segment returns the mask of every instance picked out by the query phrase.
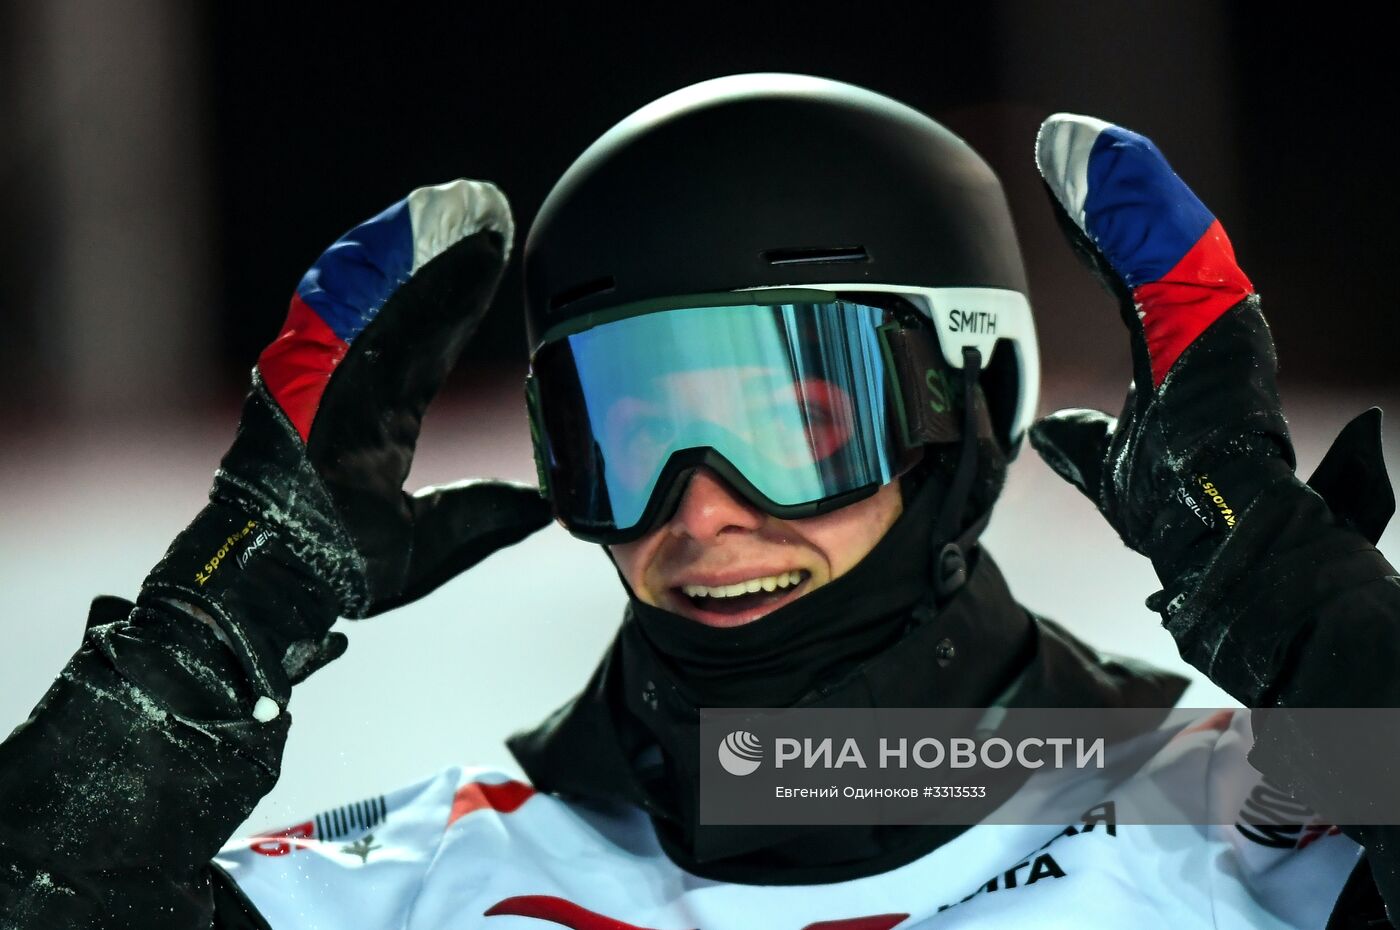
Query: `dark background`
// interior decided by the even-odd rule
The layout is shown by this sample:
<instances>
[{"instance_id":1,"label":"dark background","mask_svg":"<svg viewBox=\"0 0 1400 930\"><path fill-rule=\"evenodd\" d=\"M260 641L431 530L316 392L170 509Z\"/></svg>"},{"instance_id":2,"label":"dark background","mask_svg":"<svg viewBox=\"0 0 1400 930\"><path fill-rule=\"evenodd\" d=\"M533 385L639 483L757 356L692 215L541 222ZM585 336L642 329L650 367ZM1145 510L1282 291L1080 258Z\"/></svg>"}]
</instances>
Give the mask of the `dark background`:
<instances>
[{"instance_id":1,"label":"dark background","mask_svg":"<svg viewBox=\"0 0 1400 930\"><path fill-rule=\"evenodd\" d=\"M0 6L0 112L13 132L0 164L0 314L0 403L11 420L38 427L72 416L144 417L236 399L260 347L275 334L299 274L336 235L416 186L464 176L494 179L513 201L520 239L549 187L577 154L613 122L660 94L708 77L751 70L803 71L846 80L892 95L940 119L982 151L1004 180L1023 239L1049 384L1126 378L1124 342L1109 305L1059 241L1035 175L1031 147L1040 118L1059 109L1094 114L1150 135L1223 222L1264 301L1280 347L1286 382L1393 390L1400 381L1395 351L1396 173L1380 135L1397 110L1391 29L1338 10L1293 17L1263 6L1207 3L791 4L652 5L650 9L465 3L439 8L331 6L56 0L53 4ZM524 364L518 263L452 387L460 393L469 373Z\"/></svg>"}]
</instances>

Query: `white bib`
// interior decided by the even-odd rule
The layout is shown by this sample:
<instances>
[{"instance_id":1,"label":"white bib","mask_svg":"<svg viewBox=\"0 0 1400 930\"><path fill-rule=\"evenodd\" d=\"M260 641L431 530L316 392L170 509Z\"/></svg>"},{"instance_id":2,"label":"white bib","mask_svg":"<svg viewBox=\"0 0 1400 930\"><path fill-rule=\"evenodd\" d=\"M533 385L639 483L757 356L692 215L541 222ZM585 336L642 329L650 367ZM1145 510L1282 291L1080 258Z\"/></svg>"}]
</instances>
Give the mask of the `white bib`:
<instances>
[{"instance_id":1,"label":"white bib","mask_svg":"<svg viewBox=\"0 0 1400 930\"><path fill-rule=\"evenodd\" d=\"M453 769L392 794L327 812L279 834L232 841L216 858L276 930L545 930L557 926L583 930L904 930L1004 926L1049 928L1322 928L1363 850L1335 829L1317 823L1289 829L1236 826L1146 826L1113 823L1114 804L1100 807L1083 822L1053 826L979 825L914 862L878 875L830 884L791 886L738 885L699 878L679 869L664 855L647 816L634 808L594 808L543 795L490 769ZM1249 742L1248 713L1236 712L1232 719L1183 730L1142 771L1185 766L1199 772L1202 791L1237 804L1242 784L1258 784L1258 775L1243 762ZM1111 795L1122 804L1147 777L1125 780Z\"/></svg>"}]
</instances>

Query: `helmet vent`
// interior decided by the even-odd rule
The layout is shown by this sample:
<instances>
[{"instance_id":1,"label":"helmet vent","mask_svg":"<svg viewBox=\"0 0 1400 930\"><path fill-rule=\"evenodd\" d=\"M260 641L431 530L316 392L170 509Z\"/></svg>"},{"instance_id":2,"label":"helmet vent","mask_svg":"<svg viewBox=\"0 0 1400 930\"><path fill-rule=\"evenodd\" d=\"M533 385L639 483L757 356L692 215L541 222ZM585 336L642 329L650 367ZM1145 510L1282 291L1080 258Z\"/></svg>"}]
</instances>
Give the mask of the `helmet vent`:
<instances>
[{"instance_id":1,"label":"helmet vent","mask_svg":"<svg viewBox=\"0 0 1400 930\"><path fill-rule=\"evenodd\" d=\"M760 253L764 261L773 266L811 264L867 262L871 259L864 246L850 246L848 247L817 247L774 249L766 250Z\"/></svg>"},{"instance_id":2,"label":"helmet vent","mask_svg":"<svg viewBox=\"0 0 1400 930\"><path fill-rule=\"evenodd\" d=\"M563 290L552 296L549 301L549 307L550 311L556 311L567 305L582 299L611 291L616 289L616 279L612 276L606 276L588 281Z\"/></svg>"}]
</instances>

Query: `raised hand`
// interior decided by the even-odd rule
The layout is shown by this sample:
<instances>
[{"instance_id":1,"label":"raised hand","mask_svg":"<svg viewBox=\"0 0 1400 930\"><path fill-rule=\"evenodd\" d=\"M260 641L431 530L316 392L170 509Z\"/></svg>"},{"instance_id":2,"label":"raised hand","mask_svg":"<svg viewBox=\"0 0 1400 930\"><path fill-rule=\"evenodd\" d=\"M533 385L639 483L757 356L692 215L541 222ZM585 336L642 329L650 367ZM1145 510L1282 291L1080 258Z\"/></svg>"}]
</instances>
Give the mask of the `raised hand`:
<instances>
[{"instance_id":1,"label":"raised hand","mask_svg":"<svg viewBox=\"0 0 1400 930\"><path fill-rule=\"evenodd\" d=\"M1090 117L1061 113L1045 120L1037 138L1036 159L1057 215L1074 249L1118 299L1130 337L1135 379L1120 417L1085 409L1062 410L1039 421L1029 432L1031 443L1052 468L1091 498L1129 547L1152 557L1167 574L1202 535L1228 532L1263 485L1293 472L1294 455L1275 386L1276 352L1252 285L1238 266L1225 230L1144 136Z\"/></svg>"},{"instance_id":2,"label":"raised hand","mask_svg":"<svg viewBox=\"0 0 1400 930\"><path fill-rule=\"evenodd\" d=\"M414 600L499 548L519 540L548 522L548 507L535 489L497 482L468 482L409 495L402 491L425 410L488 306L509 253L514 226L504 196L490 183L463 180L418 190L336 241L300 280L281 333L260 355L236 438L216 475L209 504L147 579L142 596L195 607L212 619L248 668L258 692L282 704L293 682L344 650L343 639L326 633L336 616L365 617Z\"/></svg>"}]
</instances>

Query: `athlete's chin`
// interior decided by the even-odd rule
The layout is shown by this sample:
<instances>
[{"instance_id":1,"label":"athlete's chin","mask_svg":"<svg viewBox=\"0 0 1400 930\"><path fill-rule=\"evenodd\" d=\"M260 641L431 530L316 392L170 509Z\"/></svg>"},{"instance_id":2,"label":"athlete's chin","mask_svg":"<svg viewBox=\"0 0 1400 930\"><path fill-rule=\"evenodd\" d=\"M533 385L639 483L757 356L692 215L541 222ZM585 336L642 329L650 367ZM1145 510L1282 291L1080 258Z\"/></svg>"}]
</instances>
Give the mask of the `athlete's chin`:
<instances>
[{"instance_id":1,"label":"athlete's chin","mask_svg":"<svg viewBox=\"0 0 1400 930\"><path fill-rule=\"evenodd\" d=\"M762 592L728 598L695 597L684 594L679 588L669 588L665 595L665 607L672 612L704 625L716 628L731 628L746 625L767 616L799 598L815 586L812 577L804 573L802 580L795 586L782 591Z\"/></svg>"}]
</instances>

